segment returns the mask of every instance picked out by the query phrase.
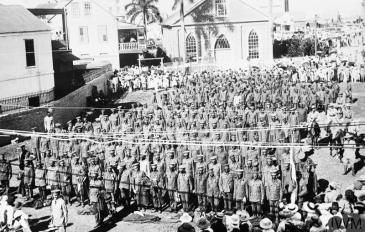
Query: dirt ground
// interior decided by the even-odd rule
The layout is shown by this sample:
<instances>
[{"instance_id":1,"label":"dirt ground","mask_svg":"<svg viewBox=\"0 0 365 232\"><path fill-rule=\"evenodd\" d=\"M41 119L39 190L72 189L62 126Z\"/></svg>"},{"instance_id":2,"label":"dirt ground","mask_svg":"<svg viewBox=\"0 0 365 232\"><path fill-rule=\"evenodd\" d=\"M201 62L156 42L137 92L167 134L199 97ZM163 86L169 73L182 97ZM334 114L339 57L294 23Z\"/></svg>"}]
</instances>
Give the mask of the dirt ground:
<instances>
[{"instance_id":1,"label":"dirt ground","mask_svg":"<svg viewBox=\"0 0 365 232\"><path fill-rule=\"evenodd\" d=\"M147 210L146 213L156 215L161 217L161 221L152 223L139 224L123 222L122 219L129 213L133 211L133 209L123 209L112 219L107 221L105 227L98 230L94 230L93 227L95 224L94 216L90 215L78 215L77 212L81 207L69 206L69 224L66 231L76 232L87 231L107 231L114 232L118 231L129 232L143 231L154 232L167 232L176 231L179 224L177 220L179 216L173 213L164 212L161 214L152 212ZM346 175L342 175L342 167L338 160L330 157L328 149L316 150L312 158L318 164L317 171L318 179L326 179L330 181L335 181L340 185L343 191L348 186L352 184L356 177L351 176L351 174ZM33 231L48 231L47 227L49 222L50 207L46 207L38 210L28 207L24 207L23 209L30 217L30 221ZM365 88L365 84L357 84L353 86L354 98L357 98L357 102L353 105L354 117L358 120L364 120L365 116L365 92L362 90ZM150 92L139 91L128 94L125 98L118 101L118 103L127 102L136 102L147 103L152 102L153 94ZM13 154L15 148L11 145L0 148L0 152L6 152ZM15 188L19 182L14 174L11 181L11 186ZM365 174L365 167L356 175L358 176ZM360 131L365 132L365 127L363 126ZM16 173L17 169L12 170ZM27 140L24 144L28 144Z\"/></svg>"}]
</instances>

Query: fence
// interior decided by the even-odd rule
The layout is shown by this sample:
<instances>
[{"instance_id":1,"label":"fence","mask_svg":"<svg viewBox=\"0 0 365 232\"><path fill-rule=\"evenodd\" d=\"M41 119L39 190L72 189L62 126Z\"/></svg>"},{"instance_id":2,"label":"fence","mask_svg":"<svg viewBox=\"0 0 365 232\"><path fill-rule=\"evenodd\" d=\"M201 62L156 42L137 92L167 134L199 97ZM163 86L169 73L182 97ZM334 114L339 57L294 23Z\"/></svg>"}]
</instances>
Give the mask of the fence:
<instances>
[{"instance_id":1,"label":"fence","mask_svg":"<svg viewBox=\"0 0 365 232\"><path fill-rule=\"evenodd\" d=\"M28 106L29 104L29 98L38 97L39 97L39 104L42 104L47 103L53 100L54 98L54 89L52 88L51 90L47 90L45 91L32 93L3 99L0 99L0 114L7 112L17 112L25 109L27 109L21 106Z\"/></svg>"},{"instance_id":2,"label":"fence","mask_svg":"<svg viewBox=\"0 0 365 232\"><path fill-rule=\"evenodd\" d=\"M90 71L82 75L83 78L85 82L86 83L90 82L99 77L111 71L114 71L112 70L112 66L113 65L109 64L107 65L106 65L101 68Z\"/></svg>"}]
</instances>

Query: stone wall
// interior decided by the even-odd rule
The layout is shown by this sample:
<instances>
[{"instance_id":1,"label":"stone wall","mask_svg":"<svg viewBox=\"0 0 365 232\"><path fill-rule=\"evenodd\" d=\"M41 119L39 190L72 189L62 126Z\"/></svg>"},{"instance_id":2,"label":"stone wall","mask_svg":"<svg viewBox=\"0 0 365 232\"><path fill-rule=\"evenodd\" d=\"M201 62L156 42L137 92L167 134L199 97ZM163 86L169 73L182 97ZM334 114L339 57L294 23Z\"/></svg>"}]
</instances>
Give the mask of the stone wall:
<instances>
[{"instance_id":1,"label":"stone wall","mask_svg":"<svg viewBox=\"0 0 365 232\"><path fill-rule=\"evenodd\" d=\"M76 108L77 107L87 107L87 97L92 95L91 93L93 86L97 86L98 91L102 90L107 96L108 92L108 88L107 83L109 78L112 74L112 72L108 72L90 82L71 93L60 99L49 104L49 107L55 106L54 113L55 122L64 123L76 117L84 108ZM39 132L44 130L43 119L47 112L47 108L36 108L32 109L16 113L5 115L0 115L0 128L2 129L15 130L30 131L32 127L37 127ZM56 107L74 107L76 109L59 108Z\"/></svg>"}]
</instances>

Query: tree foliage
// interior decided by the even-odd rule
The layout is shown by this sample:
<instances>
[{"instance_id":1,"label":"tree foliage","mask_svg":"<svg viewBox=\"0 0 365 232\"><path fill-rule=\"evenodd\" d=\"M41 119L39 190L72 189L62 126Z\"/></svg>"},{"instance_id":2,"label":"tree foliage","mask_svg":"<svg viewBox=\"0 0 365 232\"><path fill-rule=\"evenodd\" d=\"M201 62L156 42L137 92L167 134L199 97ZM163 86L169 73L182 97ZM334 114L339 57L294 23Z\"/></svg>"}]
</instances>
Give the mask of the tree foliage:
<instances>
[{"instance_id":1,"label":"tree foliage","mask_svg":"<svg viewBox=\"0 0 365 232\"><path fill-rule=\"evenodd\" d=\"M144 27L145 35L146 37L147 35L147 25L149 24L158 22L158 23L162 22L162 18L159 10L155 4L159 1L157 0L131 0L133 1L125 6L126 14L127 17L131 23L137 24L138 20L138 19L142 19Z\"/></svg>"}]
</instances>

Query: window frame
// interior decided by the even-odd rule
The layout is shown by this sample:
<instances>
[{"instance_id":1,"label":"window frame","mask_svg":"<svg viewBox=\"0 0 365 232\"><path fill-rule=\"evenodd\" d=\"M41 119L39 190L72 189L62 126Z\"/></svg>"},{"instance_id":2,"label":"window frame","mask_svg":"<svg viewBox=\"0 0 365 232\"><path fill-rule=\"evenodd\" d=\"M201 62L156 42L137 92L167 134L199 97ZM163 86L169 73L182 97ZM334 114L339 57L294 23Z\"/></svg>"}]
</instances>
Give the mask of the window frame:
<instances>
[{"instance_id":1,"label":"window frame","mask_svg":"<svg viewBox=\"0 0 365 232\"><path fill-rule=\"evenodd\" d=\"M71 13L73 17L79 17L81 16L81 12L80 3L78 2L72 2L71 7Z\"/></svg>"},{"instance_id":2,"label":"window frame","mask_svg":"<svg viewBox=\"0 0 365 232\"><path fill-rule=\"evenodd\" d=\"M25 53L26 64L26 68L32 68L37 66L36 54L35 47L35 43L34 39L24 39ZM28 47L27 43L28 41L32 41L32 51L28 51ZM32 59L33 63L29 64L27 63L32 62L28 59L28 55L32 55L33 56Z\"/></svg>"},{"instance_id":3,"label":"window frame","mask_svg":"<svg viewBox=\"0 0 365 232\"><path fill-rule=\"evenodd\" d=\"M248 39L248 50L249 54L248 54L250 59L258 59L260 58L259 43L259 39L258 35L256 31L252 30L249 34Z\"/></svg>"},{"instance_id":4,"label":"window frame","mask_svg":"<svg viewBox=\"0 0 365 232\"><path fill-rule=\"evenodd\" d=\"M227 17L227 0L215 0L214 5L214 11L215 9L214 15L217 17ZM224 11L223 14L219 12L222 10Z\"/></svg>"},{"instance_id":5,"label":"window frame","mask_svg":"<svg viewBox=\"0 0 365 232\"><path fill-rule=\"evenodd\" d=\"M198 60L198 44L197 40L193 34L191 33L186 37L185 42L185 48L186 58L187 62L190 62L190 57L192 57L193 59L192 59L193 61L191 62L197 62ZM194 58L194 56L187 56L191 54L195 54L195 61Z\"/></svg>"},{"instance_id":6,"label":"window frame","mask_svg":"<svg viewBox=\"0 0 365 232\"><path fill-rule=\"evenodd\" d=\"M92 14L92 5L90 1L85 1L83 5L84 7L84 15L87 16L91 16Z\"/></svg>"},{"instance_id":7,"label":"window frame","mask_svg":"<svg viewBox=\"0 0 365 232\"><path fill-rule=\"evenodd\" d=\"M224 34L221 34L217 39L215 43L214 49L217 50L221 50L225 49L226 50L231 49L230 43L229 42L227 38Z\"/></svg>"},{"instance_id":8,"label":"window frame","mask_svg":"<svg viewBox=\"0 0 365 232\"><path fill-rule=\"evenodd\" d=\"M89 35L88 26L80 26L79 29L79 39L80 43L86 44L89 43ZM81 28L83 32L83 35L81 35ZM86 34L85 32L86 30Z\"/></svg>"}]
</instances>

